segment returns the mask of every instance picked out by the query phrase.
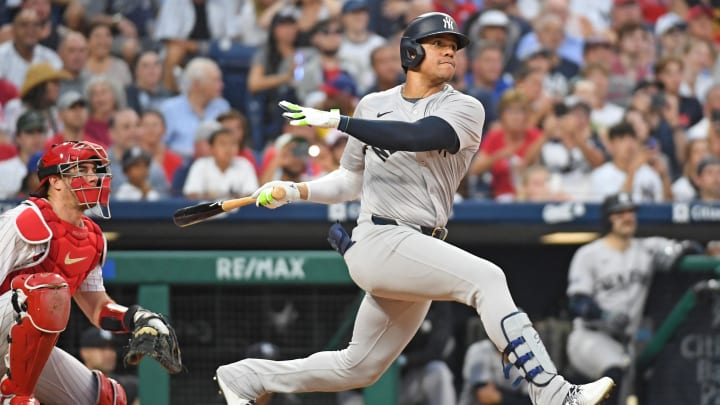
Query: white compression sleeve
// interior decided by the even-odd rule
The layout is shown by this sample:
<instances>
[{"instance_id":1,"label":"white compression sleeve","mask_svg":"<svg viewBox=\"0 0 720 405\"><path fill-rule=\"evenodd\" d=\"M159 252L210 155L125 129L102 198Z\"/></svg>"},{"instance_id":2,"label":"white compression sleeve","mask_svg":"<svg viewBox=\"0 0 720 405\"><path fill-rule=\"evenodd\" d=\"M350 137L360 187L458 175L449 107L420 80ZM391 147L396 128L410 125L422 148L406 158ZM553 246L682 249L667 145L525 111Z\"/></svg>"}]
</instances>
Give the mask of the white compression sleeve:
<instances>
[{"instance_id":1,"label":"white compression sleeve","mask_svg":"<svg viewBox=\"0 0 720 405\"><path fill-rule=\"evenodd\" d=\"M336 170L324 176L306 183L308 190L308 201L326 204L332 204L357 199L361 192L363 176L361 172L355 172L341 167Z\"/></svg>"}]
</instances>

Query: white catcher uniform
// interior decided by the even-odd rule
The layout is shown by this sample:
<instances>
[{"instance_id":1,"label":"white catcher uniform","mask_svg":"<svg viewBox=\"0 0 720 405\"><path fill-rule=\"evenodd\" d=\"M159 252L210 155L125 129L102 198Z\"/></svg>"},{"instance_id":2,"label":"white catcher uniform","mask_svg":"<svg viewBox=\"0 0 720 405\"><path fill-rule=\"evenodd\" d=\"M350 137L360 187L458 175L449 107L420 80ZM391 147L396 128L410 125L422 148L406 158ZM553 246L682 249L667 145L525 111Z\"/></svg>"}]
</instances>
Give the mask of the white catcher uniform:
<instances>
[{"instance_id":1,"label":"white catcher uniform","mask_svg":"<svg viewBox=\"0 0 720 405\"><path fill-rule=\"evenodd\" d=\"M582 294L592 297L601 310L611 313L625 313L630 320L624 334L631 338L636 334L641 322L644 307L656 265L654 258L665 249L676 245L675 241L660 237L633 238L628 248L621 252L608 246L602 238L579 248L571 261L567 296ZM573 330L568 338L567 352L570 363L580 372L591 378L597 378L607 370L615 367L623 369L630 365L632 359L629 346L618 341L602 331L595 329L592 325L581 318L575 318Z\"/></svg>"},{"instance_id":2,"label":"white catcher uniform","mask_svg":"<svg viewBox=\"0 0 720 405\"><path fill-rule=\"evenodd\" d=\"M54 347L35 387L35 395L44 405L65 405L69 404L92 405L97 403L97 384L93 373L77 359L58 347ZM0 215L0 280L4 280L13 271L27 267L42 258L48 246L48 243L36 244L27 243L18 232L15 219L24 210L31 209L29 205L22 204ZM12 290L0 295L0 355L4 359L8 353L8 338L16 313L11 302ZM79 287L79 291L104 291L101 266L97 265ZM4 375L7 371L7 364L3 359L0 363L0 374Z\"/></svg>"},{"instance_id":3,"label":"white catcher uniform","mask_svg":"<svg viewBox=\"0 0 720 405\"><path fill-rule=\"evenodd\" d=\"M218 368L217 377L228 389L241 398L256 398L267 392L341 391L370 385L381 376L412 338L423 321L432 300L453 300L476 308L493 343L501 350L509 343L502 325L505 317L518 311L510 295L503 272L498 266L438 239L419 232L420 227L444 227L451 211L454 194L479 146L485 113L479 101L446 85L442 91L418 100L403 99L401 85L389 90L365 96L356 108L355 117L413 122L430 115L440 117L452 126L459 138L460 148L454 155L446 151L414 152L389 151L371 147L351 136L341 161L341 168L362 176L361 209L357 226L352 233L354 244L344 255L351 277L367 294L358 311L351 341L345 350L316 353L306 358L279 362L254 359L248 359ZM530 396L535 404L561 404L572 386L561 376L556 375L541 387L530 385ZM379 225L373 222L372 215L395 219L400 225Z\"/></svg>"}]
</instances>

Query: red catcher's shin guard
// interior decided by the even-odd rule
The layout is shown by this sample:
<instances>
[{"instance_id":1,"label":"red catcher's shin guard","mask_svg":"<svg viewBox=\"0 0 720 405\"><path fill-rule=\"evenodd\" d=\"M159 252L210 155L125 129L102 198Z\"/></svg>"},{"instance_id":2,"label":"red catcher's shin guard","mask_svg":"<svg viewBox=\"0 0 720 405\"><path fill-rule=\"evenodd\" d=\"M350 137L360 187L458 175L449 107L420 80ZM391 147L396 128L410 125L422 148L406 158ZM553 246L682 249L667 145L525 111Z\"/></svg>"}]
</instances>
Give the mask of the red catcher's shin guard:
<instances>
[{"instance_id":1,"label":"red catcher's shin guard","mask_svg":"<svg viewBox=\"0 0 720 405\"><path fill-rule=\"evenodd\" d=\"M11 283L13 294L12 302L17 314L17 324L11 327L9 345L9 371L0 384L0 391L5 395L14 397L10 404L34 404L33 392L38 379L60 334L65 328L69 319L71 298L68 285L60 275L51 272L17 276Z\"/></svg>"}]
</instances>

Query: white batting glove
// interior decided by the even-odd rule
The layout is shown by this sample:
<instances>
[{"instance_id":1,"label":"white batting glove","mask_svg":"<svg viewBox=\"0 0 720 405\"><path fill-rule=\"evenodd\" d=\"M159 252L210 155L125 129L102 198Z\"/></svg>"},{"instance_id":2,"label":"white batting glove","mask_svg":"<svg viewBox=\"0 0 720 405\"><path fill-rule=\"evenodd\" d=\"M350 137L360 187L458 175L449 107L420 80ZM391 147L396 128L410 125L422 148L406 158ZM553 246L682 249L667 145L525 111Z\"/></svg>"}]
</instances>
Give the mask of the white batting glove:
<instances>
[{"instance_id":1,"label":"white batting glove","mask_svg":"<svg viewBox=\"0 0 720 405\"><path fill-rule=\"evenodd\" d=\"M318 110L313 108L300 106L284 100L279 102L279 106L286 111L283 115L283 117L289 120L291 125L296 126L310 126L326 128L337 128L339 124L341 115L339 109L333 109L329 111Z\"/></svg>"},{"instance_id":2,"label":"white batting glove","mask_svg":"<svg viewBox=\"0 0 720 405\"><path fill-rule=\"evenodd\" d=\"M270 209L274 209L298 200L300 199L300 192L296 184L297 183L286 181L271 181L258 188L251 196L256 199L256 206L262 206ZM285 192L284 198L280 199L273 197L272 193L274 188L281 187Z\"/></svg>"}]
</instances>

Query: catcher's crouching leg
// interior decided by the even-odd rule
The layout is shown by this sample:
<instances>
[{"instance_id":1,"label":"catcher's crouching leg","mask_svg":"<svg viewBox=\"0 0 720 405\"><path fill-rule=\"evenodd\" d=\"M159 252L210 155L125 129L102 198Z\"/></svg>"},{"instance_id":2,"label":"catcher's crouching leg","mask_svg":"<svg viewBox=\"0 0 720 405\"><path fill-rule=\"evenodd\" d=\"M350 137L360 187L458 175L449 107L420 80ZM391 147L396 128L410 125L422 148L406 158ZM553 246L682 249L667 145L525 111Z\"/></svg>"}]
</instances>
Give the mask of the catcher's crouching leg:
<instances>
[{"instance_id":1,"label":"catcher's crouching leg","mask_svg":"<svg viewBox=\"0 0 720 405\"><path fill-rule=\"evenodd\" d=\"M70 314L71 297L68 285L62 276L52 273L39 273L28 275L19 275L11 281L12 301L16 314L16 324L10 329L8 357L7 361L8 371L0 382L0 390L5 397L9 397L12 405L38 404L33 395L34 388L40 375L61 332L65 330Z\"/></svg>"},{"instance_id":2,"label":"catcher's crouching leg","mask_svg":"<svg viewBox=\"0 0 720 405\"><path fill-rule=\"evenodd\" d=\"M96 404L99 405L127 405L126 393L123 387L118 382L111 378L106 377L103 373L95 369L93 372L96 378L98 388L98 392Z\"/></svg>"}]
</instances>

